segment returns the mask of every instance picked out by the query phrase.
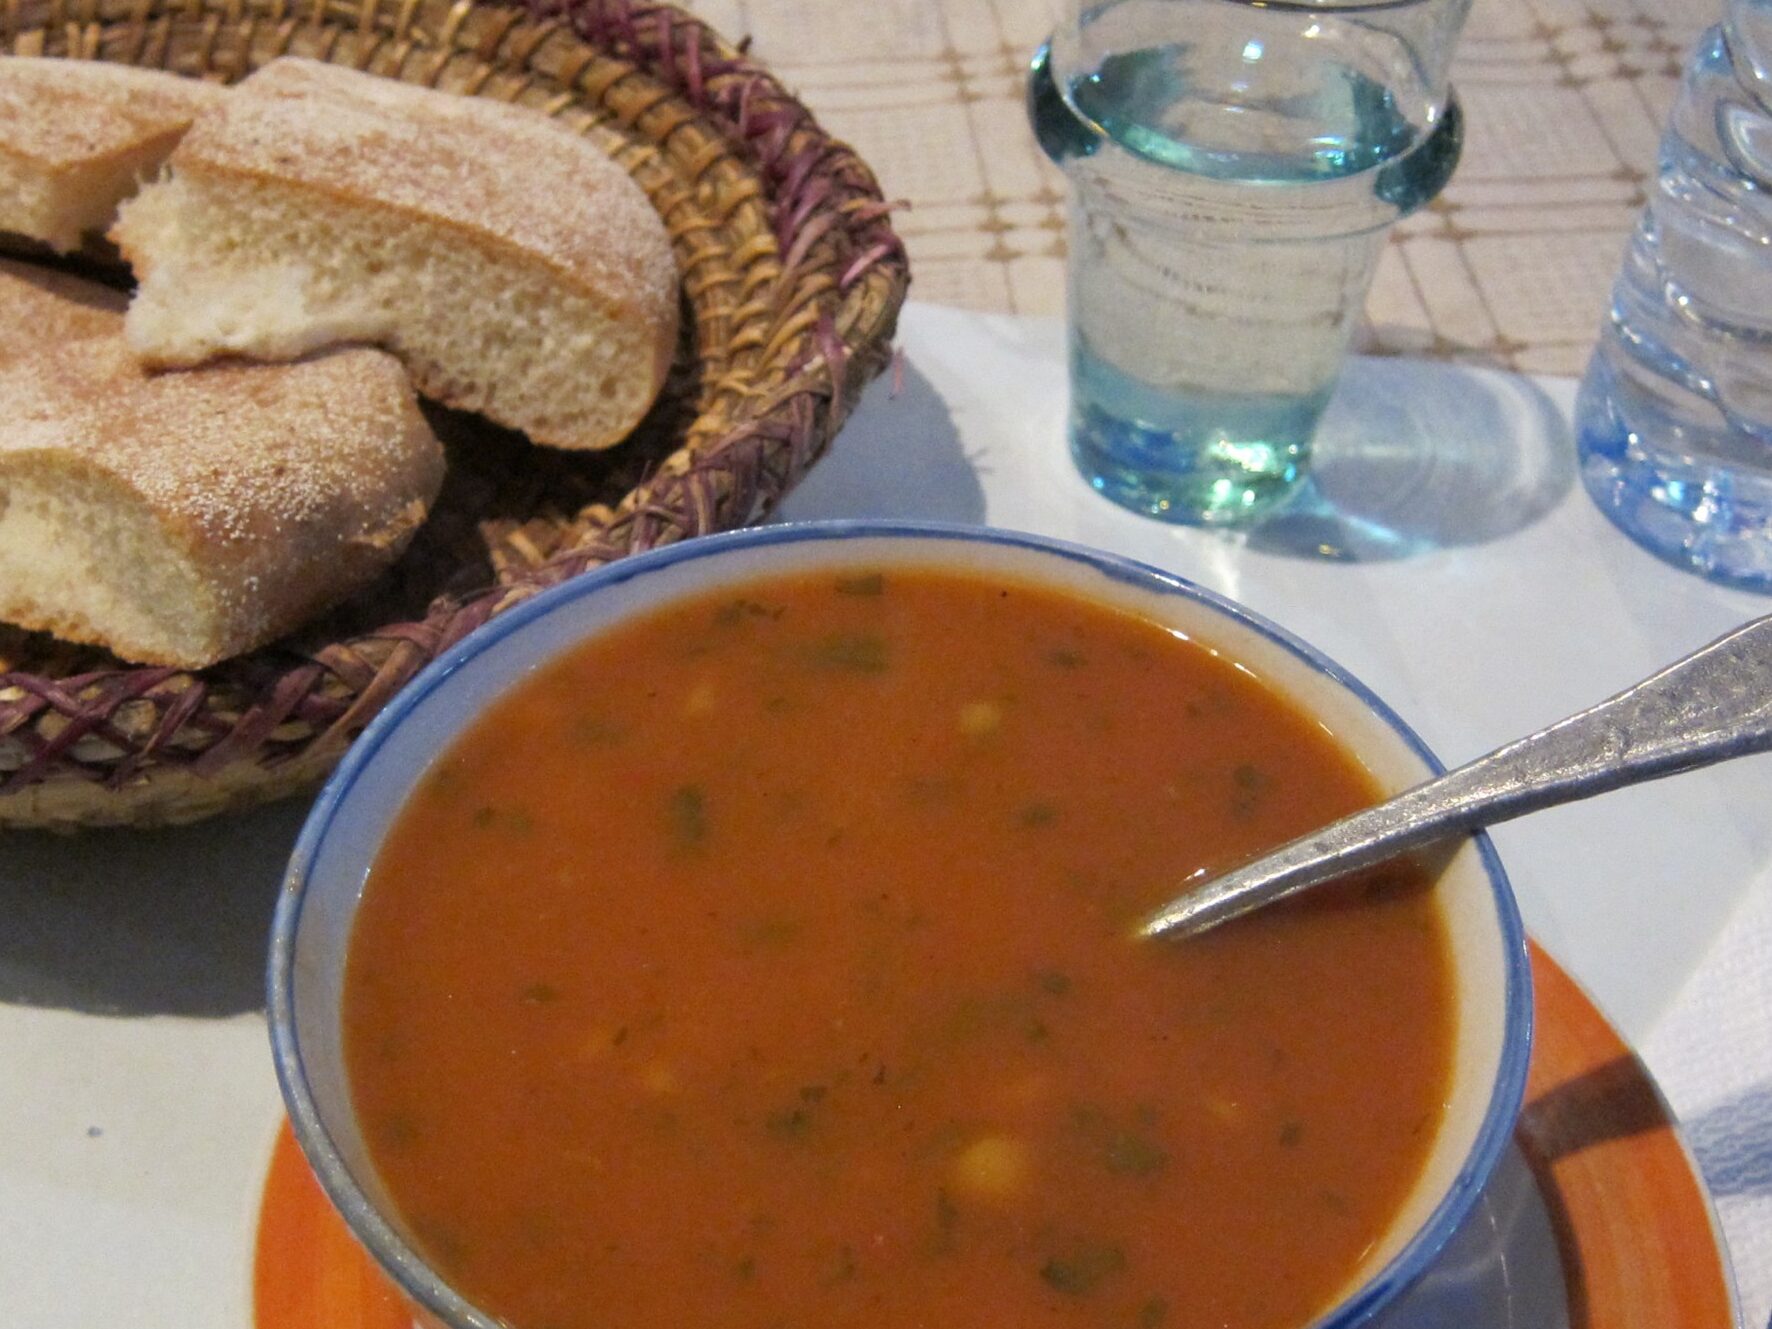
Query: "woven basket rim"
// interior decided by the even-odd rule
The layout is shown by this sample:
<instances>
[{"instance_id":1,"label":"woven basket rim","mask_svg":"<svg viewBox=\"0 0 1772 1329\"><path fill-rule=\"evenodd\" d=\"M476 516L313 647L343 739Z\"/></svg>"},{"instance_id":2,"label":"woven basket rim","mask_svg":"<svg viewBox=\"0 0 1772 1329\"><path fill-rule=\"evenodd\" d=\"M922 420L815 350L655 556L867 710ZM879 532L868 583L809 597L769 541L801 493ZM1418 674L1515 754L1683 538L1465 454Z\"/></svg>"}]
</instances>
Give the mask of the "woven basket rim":
<instances>
[{"instance_id":1,"label":"woven basket rim","mask_svg":"<svg viewBox=\"0 0 1772 1329\"><path fill-rule=\"evenodd\" d=\"M657 170L665 149L691 142L694 161L762 209L769 230L747 240L758 252L739 350L705 319L696 355L746 365L720 379L674 449L615 504L591 510L566 547L473 591L437 596L425 614L297 652L286 641L201 671L129 666L0 672L0 744L11 748L11 769L0 786L0 824L59 827L189 820L310 788L381 706L426 663L489 618L565 579L633 552L751 522L767 514L828 445L865 383L884 367L910 273L874 174L853 150L828 134L776 77L697 17L660 0L315 0L293 12L280 0L14 0L0 14L0 39L11 51L109 58L118 46L138 64L164 59L187 18L204 24L219 53L238 35L237 66L203 69L236 76L263 62L254 45L266 31L285 49L304 39L324 54L436 80L466 64L474 93L509 95L500 80L568 88L543 109L566 112L621 91L620 128L635 141L630 169ZM686 291L699 273L679 243Z\"/></svg>"}]
</instances>

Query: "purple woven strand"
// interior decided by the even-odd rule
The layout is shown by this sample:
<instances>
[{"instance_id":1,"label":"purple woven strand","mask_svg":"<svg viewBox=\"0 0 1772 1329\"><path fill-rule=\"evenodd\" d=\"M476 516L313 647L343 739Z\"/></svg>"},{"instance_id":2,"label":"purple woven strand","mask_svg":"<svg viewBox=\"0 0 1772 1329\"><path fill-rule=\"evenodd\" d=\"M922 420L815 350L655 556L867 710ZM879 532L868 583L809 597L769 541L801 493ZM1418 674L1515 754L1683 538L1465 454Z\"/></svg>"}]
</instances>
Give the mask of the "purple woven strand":
<instances>
[{"instance_id":1,"label":"purple woven strand","mask_svg":"<svg viewBox=\"0 0 1772 1329\"><path fill-rule=\"evenodd\" d=\"M152 759L160 757L163 749L200 712L207 695L207 688L200 679L192 678L186 686L179 690L165 707L153 734L139 750L128 755L107 778L107 786L118 789Z\"/></svg>"},{"instance_id":2,"label":"purple woven strand","mask_svg":"<svg viewBox=\"0 0 1772 1329\"><path fill-rule=\"evenodd\" d=\"M26 688L37 700L33 715L48 707L63 717L66 722L61 731L46 741L32 729L20 729L10 735L26 747L28 759L0 785L0 795L14 791L38 780L78 743L90 736L126 752L131 740L109 723L120 707L146 694L176 673L169 669L140 669L73 676L57 686L27 675L11 674L0 676L0 683Z\"/></svg>"},{"instance_id":3,"label":"purple woven strand","mask_svg":"<svg viewBox=\"0 0 1772 1329\"><path fill-rule=\"evenodd\" d=\"M811 243L800 243L805 224L833 192L846 187L864 195L871 186L837 184L821 159L835 150L824 140L795 150L794 135L811 121L809 114L763 71L740 61L718 60L703 75L703 26L668 6L627 3L623 0L527 0L526 8L539 18L563 15L576 33L619 55L650 66L650 72L699 109L723 113L740 140L747 143L772 187L777 244L784 254L803 259ZM873 235L857 235L859 254L844 271L839 285L845 290L874 265L902 252L902 243L890 228L881 224ZM710 80L734 73L745 77L723 80L728 85L710 97ZM856 219L865 225L885 218L884 208L863 213Z\"/></svg>"}]
</instances>

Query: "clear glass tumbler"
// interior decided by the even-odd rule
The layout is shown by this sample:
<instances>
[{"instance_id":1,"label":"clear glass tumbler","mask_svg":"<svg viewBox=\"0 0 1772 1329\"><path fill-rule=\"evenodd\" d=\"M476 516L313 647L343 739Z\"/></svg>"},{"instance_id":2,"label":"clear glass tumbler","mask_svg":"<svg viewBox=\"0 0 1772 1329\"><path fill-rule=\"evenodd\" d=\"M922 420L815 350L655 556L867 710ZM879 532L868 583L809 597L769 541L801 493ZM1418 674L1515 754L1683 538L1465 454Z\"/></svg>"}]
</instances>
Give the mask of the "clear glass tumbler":
<instances>
[{"instance_id":1,"label":"clear glass tumbler","mask_svg":"<svg viewBox=\"0 0 1772 1329\"><path fill-rule=\"evenodd\" d=\"M1286 500L1305 473L1312 435L1335 384L1389 226L1439 193L1460 156L1461 118L1449 88L1447 67L1470 0L1289 3L1282 0L1070 0L1073 12L1035 56L1028 86L1029 111L1039 142L1070 179L1069 323L1072 455L1094 488L1126 507L1181 524L1230 525L1248 522Z\"/></svg>"}]
</instances>

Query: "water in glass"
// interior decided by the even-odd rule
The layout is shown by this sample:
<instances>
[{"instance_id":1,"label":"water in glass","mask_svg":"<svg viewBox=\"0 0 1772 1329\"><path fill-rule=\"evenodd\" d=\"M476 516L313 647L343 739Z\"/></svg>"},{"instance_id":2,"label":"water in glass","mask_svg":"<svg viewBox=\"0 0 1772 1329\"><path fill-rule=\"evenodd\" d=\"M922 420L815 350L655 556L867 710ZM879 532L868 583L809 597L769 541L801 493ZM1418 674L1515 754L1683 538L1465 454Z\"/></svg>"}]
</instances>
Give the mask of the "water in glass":
<instances>
[{"instance_id":1,"label":"water in glass","mask_svg":"<svg viewBox=\"0 0 1772 1329\"><path fill-rule=\"evenodd\" d=\"M1446 105L1406 34L1375 27L1365 15L1205 0L1122 0L1090 11L1067 51L1058 36L1036 56L1029 84L1030 113L1041 144L1072 180L1070 285L1071 447L1076 463L1095 488L1124 505L1175 521L1222 525L1245 521L1285 499L1303 473L1313 432L1334 385L1389 225L1437 194L1457 160L1461 136L1456 104ZM1187 40L1150 40L1180 28Z\"/></svg>"}]
</instances>

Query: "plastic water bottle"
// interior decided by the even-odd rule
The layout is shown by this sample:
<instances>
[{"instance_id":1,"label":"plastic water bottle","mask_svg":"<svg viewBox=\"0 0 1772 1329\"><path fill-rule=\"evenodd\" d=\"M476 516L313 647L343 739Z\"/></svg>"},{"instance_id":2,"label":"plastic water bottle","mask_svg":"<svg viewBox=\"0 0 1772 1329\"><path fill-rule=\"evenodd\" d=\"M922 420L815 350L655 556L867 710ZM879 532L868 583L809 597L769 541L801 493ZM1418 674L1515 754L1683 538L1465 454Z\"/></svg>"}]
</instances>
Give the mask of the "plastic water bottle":
<instances>
[{"instance_id":1,"label":"plastic water bottle","mask_svg":"<svg viewBox=\"0 0 1772 1329\"><path fill-rule=\"evenodd\" d=\"M1597 504L1622 530L1663 558L1721 581L1772 591L1772 0L1729 0L1724 23L1703 35L1691 59L1662 143L1653 194L1628 247L1600 339L1576 402L1576 429L1583 481Z\"/></svg>"}]
</instances>

